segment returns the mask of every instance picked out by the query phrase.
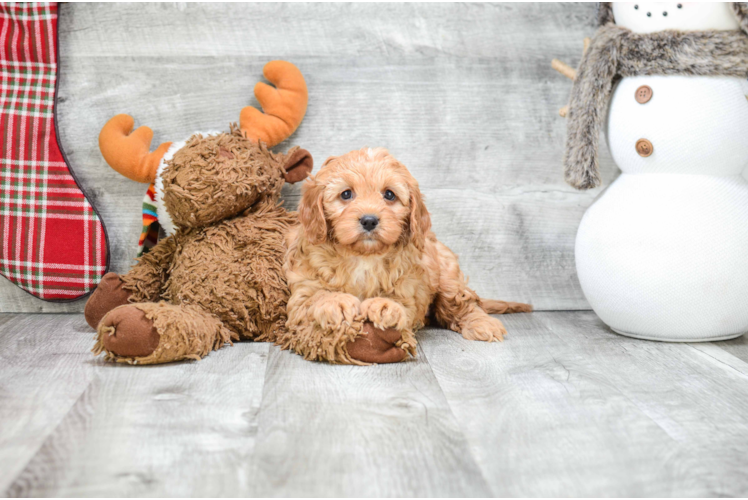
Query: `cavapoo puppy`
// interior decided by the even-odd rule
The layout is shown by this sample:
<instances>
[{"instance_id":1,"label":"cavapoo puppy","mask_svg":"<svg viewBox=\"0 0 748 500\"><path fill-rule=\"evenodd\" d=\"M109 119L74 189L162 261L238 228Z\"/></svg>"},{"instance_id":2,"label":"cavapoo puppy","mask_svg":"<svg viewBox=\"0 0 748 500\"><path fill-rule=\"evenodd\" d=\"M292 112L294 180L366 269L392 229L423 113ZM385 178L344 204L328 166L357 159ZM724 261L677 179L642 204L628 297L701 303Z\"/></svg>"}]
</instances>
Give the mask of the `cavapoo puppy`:
<instances>
[{"instance_id":1,"label":"cavapoo puppy","mask_svg":"<svg viewBox=\"0 0 748 500\"><path fill-rule=\"evenodd\" d=\"M337 363L359 364L396 362L415 354L415 332L431 318L441 325L462 334L467 340L501 341L506 331L501 322L486 313L530 312L533 308L526 304L481 299L468 286L458 264L458 257L438 240L431 230L431 221L417 183L407 169L384 149L364 149L326 160L319 172L305 183L299 209L300 224L288 232L285 270L291 293L287 309L289 333L283 341L284 347L293 349L308 359L322 359Z\"/></svg>"}]
</instances>

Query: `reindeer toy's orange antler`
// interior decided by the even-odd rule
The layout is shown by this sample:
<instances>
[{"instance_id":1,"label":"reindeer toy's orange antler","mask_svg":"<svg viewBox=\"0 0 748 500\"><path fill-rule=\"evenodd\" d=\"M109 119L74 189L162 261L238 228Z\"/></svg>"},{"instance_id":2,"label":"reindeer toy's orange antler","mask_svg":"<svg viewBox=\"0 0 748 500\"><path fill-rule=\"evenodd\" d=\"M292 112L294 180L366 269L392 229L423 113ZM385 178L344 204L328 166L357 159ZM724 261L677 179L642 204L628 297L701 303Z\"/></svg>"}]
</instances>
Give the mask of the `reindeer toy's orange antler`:
<instances>
[{"instance_id":1,"label":"reindeer toy's orange antler","mask_svg":"<svg viewBox=\"0 0 748 500\"><path fill-rule=\"evenodd\" d=\"M305 116L308 100L308 93L304 77L297 67L289 62L277 60L264 65L263 74L275 87L260 82L255 85L254 93L263 108L264 113L251 106L243 108L240 115L240 128L249 139L263 142L269 147L273 147L287 138L296 130ZM153 132L149 127L143 126L132 132L134 121L130 115L120 114L110 119L101 130L99 137L99 146L102 154L108 164L121 175L137 182L150 183L154 181L162 159L171 146L171 142L162 143L155 151L149 153Z\"/></svg>"},{"instance_id":2,"label":"reindeer toy's orange antler","mask_svg":"<svg viewBox=\"0 0 748 500\"><path fill-rule=\"evenodd\" d=\"M264 77L276 86L275 88L259 81L255 86L254 93L261 105L264 113L251 106L244 107L240 115L240 129L246 133L248 138L265 142L268 147L273 147L288 137L297 129L305 115L308 101L308 93L304 77L297 67L288 62L278 60L267 63L263 70Z\"/></svg>"},{"instance_id":3,"label":"reindeer toy's orange antler","mask_svg":"<svg viewBox=\"0 0 748 500\"><path fill-rule=\"evenodd\" d=\"M110 119L101 130L99 137L99 145L102 155L106 161L115 171L128 178L137 182L149 183L154 181L160 161L172 143L170 142L163 143L153 152L148 153L153 136L153 132L148 126L142 126L132 132L134 121L130 115L120 114Z\"/></svg>"}]
</instances>

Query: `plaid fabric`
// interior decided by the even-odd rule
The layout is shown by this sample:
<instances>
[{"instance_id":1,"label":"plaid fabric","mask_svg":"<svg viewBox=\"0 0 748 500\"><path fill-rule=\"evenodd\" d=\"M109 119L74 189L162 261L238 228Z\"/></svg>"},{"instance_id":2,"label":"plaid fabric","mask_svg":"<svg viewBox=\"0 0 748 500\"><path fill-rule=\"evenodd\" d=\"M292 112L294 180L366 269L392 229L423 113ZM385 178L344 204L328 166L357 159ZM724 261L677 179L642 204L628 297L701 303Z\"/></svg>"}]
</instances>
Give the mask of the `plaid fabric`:
<instances>
[{"instance_id":1,"label":"plaid fabric","mask_svg":"<svg viewBox=\"0 0 748 500\"><path fill-rule=\"evenodd\" d=\"M107 269L107 243L103 226L98 216L78 186L58 145L54 116L57 69L57 3L0 3L0 147L0 273L21 288L37 297L48 300L69 300L83 296L94 288Z\"/></svg>"},{"instance_id":2,"label":"plaid fabric","mask_svg":"<svg viewBox=\"0 0 748 500\"><path fill-rule=\"evenodd\" d=\"M138 257L147 253L157 244L159 237L160 225L157 218L157 209L155 201L155 183L151 183L144 198L142 207L143 215L143 224L141 234L139 240L139 246Z\"/></svg>"}]
</instances>

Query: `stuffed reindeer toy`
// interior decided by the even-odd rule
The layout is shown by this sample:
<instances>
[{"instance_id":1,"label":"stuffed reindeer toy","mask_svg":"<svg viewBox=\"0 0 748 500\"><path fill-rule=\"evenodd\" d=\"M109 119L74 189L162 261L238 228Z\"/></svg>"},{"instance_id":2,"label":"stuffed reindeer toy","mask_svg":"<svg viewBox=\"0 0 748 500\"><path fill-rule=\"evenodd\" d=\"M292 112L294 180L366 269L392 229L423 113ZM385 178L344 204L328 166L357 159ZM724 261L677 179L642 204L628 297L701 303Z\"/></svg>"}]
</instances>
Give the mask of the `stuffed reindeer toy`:
<instances>
[{"instance_id":1,"label":"stuffed reindeer toy","mask_svg":"<svg viewBox=\"0 0 748 500\"><path fill-rule=\"evenodd\" d=\"M264 67L264 75L275 87L259 82L254 90L265 114L250 106L242 110L239 127L232 126L228 133L195 133L182 142L166 143L149 153L152 131L144 126L132 132L133 119L126 115L115 116L102 129L99 140L102 155L112 168L134 181L153 182L154 203L160 225L167 234L124 275L107 274L85 306L87 324L97 329L94 353L106 353L106 359L134 364L152 364L188 359L198 359L232 341L241 339L275 341L286 334L286 304L289 294L283 269L284 235L296 221L296 212L287 212L278 200L284 182L301 182L312 170L312 156L305 150L293 147L286 155L268 150L293 133L305 114L308 96L304 77L293 64L275 60Z\"/></svg>"}]
</instances>

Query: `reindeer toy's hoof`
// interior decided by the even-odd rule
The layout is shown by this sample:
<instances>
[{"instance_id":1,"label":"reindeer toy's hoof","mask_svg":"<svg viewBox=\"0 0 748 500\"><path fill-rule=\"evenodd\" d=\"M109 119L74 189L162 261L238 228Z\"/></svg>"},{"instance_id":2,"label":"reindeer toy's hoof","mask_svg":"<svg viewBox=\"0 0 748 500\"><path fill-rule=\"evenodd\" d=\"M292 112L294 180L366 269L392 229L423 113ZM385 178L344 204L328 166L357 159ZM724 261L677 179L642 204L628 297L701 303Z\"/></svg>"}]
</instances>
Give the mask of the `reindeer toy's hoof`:
<instances>
[{"instance_id":1,"label":"reindeer toy's hoof","mask_svg":"<svg viewBox=\"0 0 748 500\"><path fill-rule=\"evenodd\" d=\"M407 358L409 354L410 345L403 342L402 333L394 328L390 328L382 330L377 328L370 322L365 322L363 328L364 334L347 344L348 354L354 359L366 363L375 363L379 364L400 362Z\"/></svg>"}]
</instances>

